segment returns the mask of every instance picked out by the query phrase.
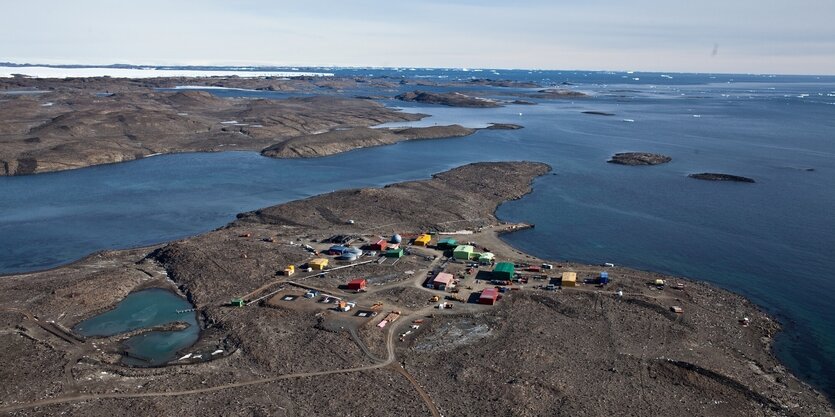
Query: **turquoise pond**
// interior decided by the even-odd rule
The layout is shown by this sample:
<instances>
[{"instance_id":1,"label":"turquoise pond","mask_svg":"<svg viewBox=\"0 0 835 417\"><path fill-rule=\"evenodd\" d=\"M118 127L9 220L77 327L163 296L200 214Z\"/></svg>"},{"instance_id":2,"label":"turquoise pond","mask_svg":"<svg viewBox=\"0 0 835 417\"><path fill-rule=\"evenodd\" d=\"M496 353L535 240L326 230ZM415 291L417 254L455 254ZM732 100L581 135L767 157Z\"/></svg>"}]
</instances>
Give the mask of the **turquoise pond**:
<instances>
[{"instance_id":1,"label":"turquoise pond","mask_svg":"<svg viewBox=\"0 0 835 417\"><path fill-rule=\"evenodd\" d=\"M168 290L157 288L152 288L131 293L110 310L79 323L72 330L86 337L105 337L177 322L184 322L189 325L186 329L177 331L152 331L133 336L123 342L123 348L129 354L122 359L124 363L137 366L153 366L163 364L175 358L179 350L189 347L198 339L200 329L195 312L177 313L178 310L188 310L193 307L188 301Z\"/></svg>"}]
</instances>

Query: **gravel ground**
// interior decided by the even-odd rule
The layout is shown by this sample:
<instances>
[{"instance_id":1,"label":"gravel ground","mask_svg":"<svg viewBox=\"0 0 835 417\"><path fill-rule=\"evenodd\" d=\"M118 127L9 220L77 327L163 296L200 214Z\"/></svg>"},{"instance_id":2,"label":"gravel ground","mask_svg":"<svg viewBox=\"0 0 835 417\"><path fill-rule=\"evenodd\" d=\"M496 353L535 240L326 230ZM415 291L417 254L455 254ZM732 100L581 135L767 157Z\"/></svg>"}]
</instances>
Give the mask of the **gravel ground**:
<instances>
[{"instance_id":1,"label":"gravel ground","mask_svg":"<svg viewBox=\"0 0 835 417\"><path fill-rule=\"evenodd\" d=\"M506 292L495 307L456 302L454 309L437 310L426 303L437 291L420 288L427 271L438 268L443 260L425 256L439 251L417 249L396 263L372 264L339 270L320 278L302 271L289 278L276 274L287 264L304 264L315 256L299 244L338 234L362 235L368 239L396 231L408 237L419 232L469 229L475 233L456 236L490 248L500 259L537 264L543 261L504 245L495 233L513 228L499 223L492 212L499 203L528 193L532 179L549 171L546 165L530 163L481 163L438 174L431 179L372 189L341 191L243 214L227 227L189 239L148 248L102 253L54 270L0 279L2 340L0 413L23 415L164 415L428 415L437 408L442 415L784 415L801 416L834 415L828 400L788 373L770 354L770 343L779 326L744 298L704 284L623 268L608 268L612 282L604 289L589 284L550 292L537 287L549 280L531 281L522 290ZM51 319L67 328L110 307L131 291L154 286L170 288L194 301L204 330L195 350L224 346L225 353L210 361L153 368L128 368L117 364L121 348L113 338L78 341L50 326ZM379 316L366 320L313 299L253 304L241 309L228 306L230 298L306 292L301 286L319 286L358 303L357 311L382 302ZM470 296L489 286L489 272L480 267L480 275L464 275L461 292ZM601 267L557 262L551 279L564 270L576 271L581 280L599 273ZM367 293L353 293L340 288L349 278L364 276L372 283ZM382 330L375 325L391 310L403 311L404 317ZM660 290L646 283L662 277L668 286ZM401 337L415 320L423 320L420 329ZM448 264L446 270L461 274L464 264ZM671 306L682 306L683 314L670 312ZM743 316L751 320L746 327L738 322Z\"/></svg>"}]
</instances>

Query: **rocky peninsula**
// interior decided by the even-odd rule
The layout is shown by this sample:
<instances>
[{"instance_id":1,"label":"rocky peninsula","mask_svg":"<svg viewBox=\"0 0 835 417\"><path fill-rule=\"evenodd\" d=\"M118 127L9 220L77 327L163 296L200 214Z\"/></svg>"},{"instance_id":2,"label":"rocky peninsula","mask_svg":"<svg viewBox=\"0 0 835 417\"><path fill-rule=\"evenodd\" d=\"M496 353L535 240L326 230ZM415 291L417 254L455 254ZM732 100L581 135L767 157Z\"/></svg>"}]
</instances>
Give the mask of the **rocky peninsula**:
<instances>
[{"instance_id":1,"label":"rocky peninsula","mask_svg":"<svg viewBox=\"0 0 835 417\"><path fill-rule=\"evenodd\" d=\"M634 166L641 165L657 165L670 162L672 158L666 155L641 152L627 152L625 153L618 153L613 155L611 159L607 161L609 163Z\"/></svg>"},{"instance_id":2,"label":"rocky peninsula","mask_svg":"<svg viewBox=\"0 0 835 417\"><path fill-rule=\"evenodd\" d=\"M700 180L717 181L742 182L749 183L755 183L755 180L747 177L728 174L716 173L696 173L687 175L691 178L700 179Z\"/></svg>"},{"instance_id":3,"label":"rocky peninsula","mask_svg":"<svg viewBox=\"0 0 835 417\"><path fill-rule=\"evenodd\" d=\"M362 127L332 130L324 133L294 137L266 148L261 153L265 156L278 158L315 157L330 155L355 149L392 144L403 141L413 140L447 138L467 136L473 133L478 129L467 128L457 125L411 128L397 128L391 129Z\"/></svg>"},{"instance_id":4,"label":"rocky peninsula","mask_svg":"<svg viewBox=\"0 0 835 417\"><path fill-rule=\"evenodd\" d=\"M499 221L493 212L500 203L529 193L532 180L550 170L537 162L474 163L421 180L374 188L339 191L242 214L226 227L195 237L152 247L97 253L64 268L0 278L0 321L5 336L1 338L0 413L28 415L218 414L338 414L348 410L357 415L619 415L796 416L833 415L827 399L787 372L769 352L778 324L744 298L706 284L620 267L606 267L611 282L601 287L593 283L602 267L535 258L507 246L497 235L524 227ZM131 291L158 285L186 295L197 309L203 329L199 343L183 352L223 350L224 354L174 363L160 368L132 368L120 364L120 341L111 338L78 340L56 330L52 322L64 329L116 304ZM441 237L457 239L519 266L551 264L553 269L523 273L528 285L511 284L494 306L475 303L481 290L492 288L490 267L469 269L436 246ZM399 258L373 256L350 262L323 255L335 235L357 247L366 247L395 232L402 235L406 252ZM460 279L458 294L428 289L424 282L442 270ZM577 285L552 292L545 284L559 282L563 270L577 273ZM342 312L324 301L326 295L357 303L354 311ZM333 262L322 271L305 272L302 267L322 256ZM348 291L343 284L361 276L369 281L365 292ZM410 245L411 239L424 232L436 232L429 246ZM451 308L440 308L430 298L449 295ZM280 274L286 265L298 265L300 271L289 277ZM312 288L322 293L311 300L301 296ZM246 307L229 306L232 298L244 299ZM346 396L346 389L367 394Z\"/></svg>"}]
</instances>

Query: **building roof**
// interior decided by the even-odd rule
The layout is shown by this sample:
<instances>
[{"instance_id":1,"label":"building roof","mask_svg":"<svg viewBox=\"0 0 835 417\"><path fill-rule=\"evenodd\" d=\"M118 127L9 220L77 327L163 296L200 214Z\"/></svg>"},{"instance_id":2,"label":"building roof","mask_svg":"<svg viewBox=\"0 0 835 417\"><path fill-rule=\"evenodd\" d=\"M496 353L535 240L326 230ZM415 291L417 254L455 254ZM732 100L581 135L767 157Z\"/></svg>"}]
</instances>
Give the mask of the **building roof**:
<instances>
[{"instance_id":1,"label":"building roof","mask_svg":"<svg viewBox=\"0 0 835 417\"><path fill-rule=\"evenodd\" d=\"M327 265L329 261L327 258L317 258L310 261L309 260L309 264L318 265Z\"/></svg>"},{"instance_id":2,"label":"building roof","mask_svg":"<svg viewBox=\"0 0 835 417\"><path fill-rule=\"evenodd\" d=\"M427 234L420 234L416 239L416 241L423 241L427 242L431 240L431 235Z\"/></svg>"},{"instance_id":3,"label":"building roof","mask_svg":"<svg viewBox=\"0 0 835 417\"><path fill-rule=\"evenodd\" d=\"M474 247L470 245L458 245L454 250L454 252L472 252L474 251Z\"/></svg>"},{"instance_id":4,"label":"building roof","mask_svg":"<svg viewBox=\"0 0 835 417\"><path fill-rule=\"evenodd\" d=\"M502 272L512 274L515 272L515 268L513 263L507 262L501 262L497 264L496 265L493 271L496 272Z\"/></svg>"},{"instance_id":5,"label":"building roof","mask_svg":"<svg viewBox=\"0 0 835 417\"><path fill-rule=\"evenodd\" d=\"M488 252L485 252L480 255L480 258L488 259L492 259L496 256L492 253Z\"/></svg>"},{"instance_id":6,"label":"building roof","mask_svg":"<svg viewBox=\"0 0 835 417\"><path fill-rule=\"evenodd\" d=\"M448 238L444 238L439 241L439 244L454 245L458 244L457 243L457 241L455 239L447 237Z\"/></svg>"},{"instance_id":7,"label":"building roof","mask_svg":"<svg viewBox=\"0 0 835 417\"><path fill-rule=\"evenodd\" d=\"M576 281L576 272L571 272L565 271L567 272L562 272L562 273L561 277L563 281Z\"/></svg>"},{"instance_id":8,"label":"building roof","mask_svg":"<svg viewBox=\"0 0 835 417\"><path fill-rule=\"evenodd\" d=\"M367 283L366 279L360 278L350 280L348 284L351 285L351 284L358 285L362 285L366 283Z\"/></svg>"},{"instance_id":9,"label":"building roof","mask_svg":"<svg viewBox=\"0 0 835 417\"><path fill-rule=\"evenodd\" d=\"M487 288L483 290L482 291L480 297L481 298L490 298L494 299L498 298L499 293L498 289L494 288Z\"/></svg>"},{"instance_id":10,"label":"building roof","mask_svg":"<svg viewBox=\"0 0 835 417\"><path fill-rule=\"evenodd\" d=\"M446 285L450 285L454 280L454 276L452 274L444 272L441 272L433 279L433 283L442 283Z\"/></svg>"}]
</instances>

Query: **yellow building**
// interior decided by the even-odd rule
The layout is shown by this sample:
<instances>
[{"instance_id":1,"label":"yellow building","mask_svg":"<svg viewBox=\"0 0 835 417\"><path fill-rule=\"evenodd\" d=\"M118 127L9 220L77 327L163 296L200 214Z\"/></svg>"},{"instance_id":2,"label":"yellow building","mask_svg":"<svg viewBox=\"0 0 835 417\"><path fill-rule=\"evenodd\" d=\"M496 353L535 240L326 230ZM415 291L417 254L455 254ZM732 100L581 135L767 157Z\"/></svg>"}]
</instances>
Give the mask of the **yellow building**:
<instances>
[{"instance_id":1,"label":"yellow building","mask_svg":"<svg viewBox=\"0 0 835 417\"><path fill-rule=\"evenodd\" d=\"M414 245L419 246L428 246L431 240L431 236L428 234L421 234L415 239L414 244Z\"/></svg>"},{"instance_id":2,"label":"yellow building","mask_svg":"<svg viewBox=\"0 0 835 417\"><path fill-rule=\"evenodd\" d=\"M562 272L562 284L560 284L564 287L574 287L576 286L576 282L577 276L576 272Z\"/></svg>"},{"instance_id":3,"label":"yellow building","mask_svg":"<svg viewBox=\"0 0 835 417\"><path fill-rule=\"evenodd\" d=\"M317 258L308 262L309 267L310 267L315 270L323 270L328 264L329 260L326 258Z\"/></svg>"},{"instance_id":4,"label":"yellow building","mask_svg":"<svg viewBox=\"0 0 835 417\"><path fill-rule=\"evenodd\" d=\"M288 265L284 270L284 275L287 276L293 275L295 271L295 266L293 265Z\"/></svg>"}]
</instances>

